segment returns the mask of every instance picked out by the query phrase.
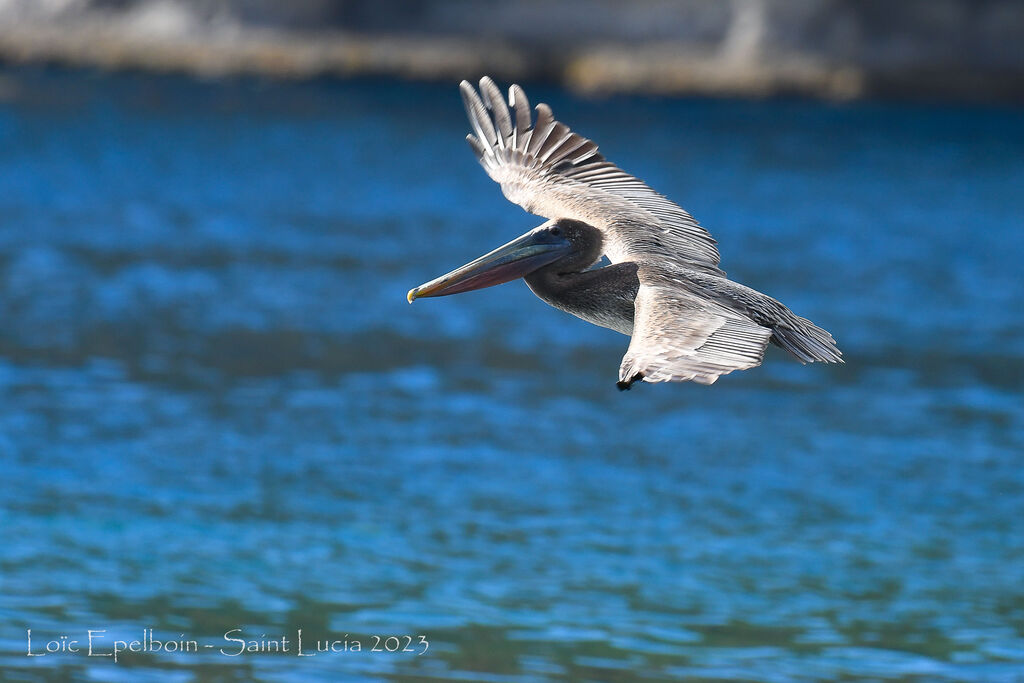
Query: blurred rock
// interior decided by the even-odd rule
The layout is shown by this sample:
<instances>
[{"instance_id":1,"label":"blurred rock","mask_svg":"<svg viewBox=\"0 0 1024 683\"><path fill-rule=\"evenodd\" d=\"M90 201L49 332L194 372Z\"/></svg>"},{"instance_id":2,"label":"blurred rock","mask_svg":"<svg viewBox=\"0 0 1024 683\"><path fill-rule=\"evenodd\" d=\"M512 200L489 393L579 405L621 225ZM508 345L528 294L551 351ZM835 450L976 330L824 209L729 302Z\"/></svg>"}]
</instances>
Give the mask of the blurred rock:
<instances>
[{"instance_id":1,"label":"blurred rock","mask_svg":"<svg viewBox=\"0 0 1024 683\"><path fill-rule=\"evenodd\" d=\"M786 92L832 98L886 95L984 99L1024 99L1024 3L1019 0L813 0L632 0L508 0L494 4L471 0L291 0L0 0L0 59L17 62L46 62L183 71L206 75L254 73L280 77L375 74L434 79L456 79L486 72L502 78L555 80L581 90L762 96Z\"/></svg>"}]
</instances>

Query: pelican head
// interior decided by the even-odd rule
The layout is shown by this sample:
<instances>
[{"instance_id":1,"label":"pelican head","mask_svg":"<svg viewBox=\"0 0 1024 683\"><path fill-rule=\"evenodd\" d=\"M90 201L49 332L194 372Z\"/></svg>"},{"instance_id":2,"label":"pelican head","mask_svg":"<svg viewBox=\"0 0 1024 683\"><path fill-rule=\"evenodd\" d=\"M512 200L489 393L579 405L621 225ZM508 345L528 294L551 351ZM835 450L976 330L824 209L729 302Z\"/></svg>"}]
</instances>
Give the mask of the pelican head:
<instances>
[{"instance_id":1,"label":"pelican head","mask_svg":"<svg viewBox=\"0 0 1024 683\"><path fill-rule=\"evenodd\" d=\"M554 267L567 272L580 271L596 263L601 254L601 232L581 221L569 219L558 219L549 221L500 247L448 273L409 291L407 297L410 304L417 298L444 296L489 287L525 277L547 267Z\"/></svg>"}]
</instances>

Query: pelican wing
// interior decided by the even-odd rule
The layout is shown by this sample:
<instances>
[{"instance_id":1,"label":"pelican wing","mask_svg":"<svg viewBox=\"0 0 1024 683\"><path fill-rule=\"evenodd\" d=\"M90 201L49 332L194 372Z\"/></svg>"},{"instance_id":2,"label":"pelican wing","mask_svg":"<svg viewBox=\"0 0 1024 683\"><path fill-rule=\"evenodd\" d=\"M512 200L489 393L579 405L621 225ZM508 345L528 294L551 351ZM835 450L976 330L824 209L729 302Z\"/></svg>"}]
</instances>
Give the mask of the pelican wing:
<instances>
[{"instance_id":1,"label":"pelican wing","mask_svg":"<svg viewBox=\"0 0 1024 683\"><path fill-rule=\"evenodd\" d=\"M722 374L759 365L772 332L737 312L708 299L700 297L688 290L686 281L659 267L644 266L637 270L641 285L636 298L632 340L619 368L620 387L626 388L634 381L658 382L691 380L703 384L711 384Z\"/></svg>"},{"instance_id":2,"label":"pelican wing","mask_svg":"<svg viewBox=\"0 0 1024 683\"><path fill-rule=\"evenodd\" d=\"M537 118L533 119L525 93L517 84L510 87L508 105L492 80L486 76L480 80L480 94L466 81L461 82L460 89L474 133L466 137L488 175L499 183L505 196L530 212L550 219L571 218L583 221L602 230L605 237L605 253L612 262L663 260L671 259L689 268L724 275L718 267L720 257L713 238L688 212L605 159L594 142L572 131L564 124L555 120L549 107L543 103L536 106Z\"/></svg>"}]
</instances>

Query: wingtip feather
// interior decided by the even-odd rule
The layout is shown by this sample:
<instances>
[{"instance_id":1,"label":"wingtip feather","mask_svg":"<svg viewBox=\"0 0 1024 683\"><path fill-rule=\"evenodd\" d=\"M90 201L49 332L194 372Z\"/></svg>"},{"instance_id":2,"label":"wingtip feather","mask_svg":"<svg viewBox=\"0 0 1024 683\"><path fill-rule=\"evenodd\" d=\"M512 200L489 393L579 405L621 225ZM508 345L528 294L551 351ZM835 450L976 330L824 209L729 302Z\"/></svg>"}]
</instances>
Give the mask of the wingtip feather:
<instances>
[{"instance_id":1,"label":"wingtip feather","mask_svg":"<svg viewBox=\"0 0 1024 683\"><path fill-rule=\"evenodd\" d=\"M479 140L488 145L496 144L498 137L492 121L482 100L477 92L469 82L464 80L460 85L460 92L466 109L467 115Z\"/></svg>"},{"instance_id":2,"label":"wingtip feather","mask_svg":"<svg viewBox=\"0 0 1024 683\"><path fill-rule=\"evenodd\" d=\"M499 134L497 138L498 146L504 148L507 141L511 141L513 130L510 113L500 90L490 77L485 76L480 79L480 91L483 96L484 103L490 111Z\"/></svg>"}]
</instances>

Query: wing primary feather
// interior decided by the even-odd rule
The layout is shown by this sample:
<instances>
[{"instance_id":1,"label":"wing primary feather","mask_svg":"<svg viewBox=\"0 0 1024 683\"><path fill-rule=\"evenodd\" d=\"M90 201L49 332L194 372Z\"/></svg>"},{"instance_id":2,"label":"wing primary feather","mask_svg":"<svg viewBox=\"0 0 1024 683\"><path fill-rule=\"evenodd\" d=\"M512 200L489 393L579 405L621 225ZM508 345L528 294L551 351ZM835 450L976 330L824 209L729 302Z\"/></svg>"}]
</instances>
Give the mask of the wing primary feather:
<instances>
[{"instance_id":1,"label":"wing primary feather","mask_svg":"<svg viewBox=\"0 0 1024 683\"><path fill-rule=\"evenodd\" d=\"M546 126L554 123L553 113L550 107L545 103L541 103L537 105L536 109L538 113L535 127L539 129L542 125Z\"/></svg>"},{"instance_id":2,"label":"wing primary feather","mask_svg":"<svg viewBox=\"0 0 1024 683\"><path fill-rule=\"evenodd\" d=\"M492 113L499 132L498 143L500 147L505 147L512 135L512 125L509 110L499 89L491 78L484 76L480 81L480 90Z\"/></svg>"},{"instance_id":3,"label":"wing primary feather","mask_svg":"<svg viewBox=\"0 0 1024 683\"><path fill-rule=\"evenodd\" d=\"M538 113L536 122L534 125L533 132L526 150L527 155L536 156L539 149L546 141L555 125L551 109L546 104L542 103L536 107Z\"/></svg>"},{"instance_id":4,"label":"wing primary feather","mask_svg":"<svg viewBox=\"0 0 1024 683\"><path fill-rule=\"evenodd\" d=\"M465 138L473 150L477 157L481 162L490 165L490 160L485 158L485 157L489 156L489 148L487 148L481 143L477 137L469 133Z\"/></svg>"},{"instance_id":5,"label":"wing primary feather","mask_svg":"<svg viewBox=\"0 0 1024 683\"><path fill-rule=\"evenodd\" d=\"M538 151L538 157L542 165L546 165L552 152L556 149L573 135L571 131L563 124L556 122L550 134L545 142Z\"/></svg>"},{"instance_id":6,"label":"wing primary feather","mask_svg":"<svg viewBox=\"0 0 1024 683\"><path fill-rule=\"evenodd\" d=\"M598 161L602 159L598 151L598 146L591 141L587 140L587 144L583 149L582 147L580 155L571 161L573 165L578 166L584 162L596 156Z\"/></svg>"},{"instance_id":7,"label":"wing primary feather","mask_svg":"<svg viewBox=\"0 0 1024 683\"><path fill-rule=\"evenodd\" d=\"M587 140L571 132L563 141L563 142L553 149L543 161L552 165L557 164L580 148L586 144Z\"/></svg>"},{"instance_id":8,"label":"wing primary feather","mask_svg":"<svg viewBox=\"0 0 1024 683\"><path fill-rule=\"evenodd\" d=\"M481 99L471 84L467 81L461 81L460 89L467 113L480 141L490 146L496 143L497 135L490 117Z\"/></svg>"},{"instance_id":9,"label":"wing primary feather","mask_svg":"<svg viewBox=\"0 0 1024 683\"><path fill-rule=\"evenodd\" d=\"M535 128L531 128L520 134L520 138L517 149L521 150L523 155L524 159L528 160L526 165L535 166L535 160L530 158L527 152L528 147L534 135Z\"/></svg>"},{"instance_id":10,"label":"wing primary feather","mask_svg":"<svg viewBox=\"0 0 1024 683\"><path fill-rule=\"evenodd\" d=\"M515 127L518 140L522 140L523 136L530 128L532 124L532 117L528 99L522 88L517 84L513 84L509 90L509 104L513 107L515 115ZM519 145L518 149L526 149Z\"/></svg>"}]
</instances>

